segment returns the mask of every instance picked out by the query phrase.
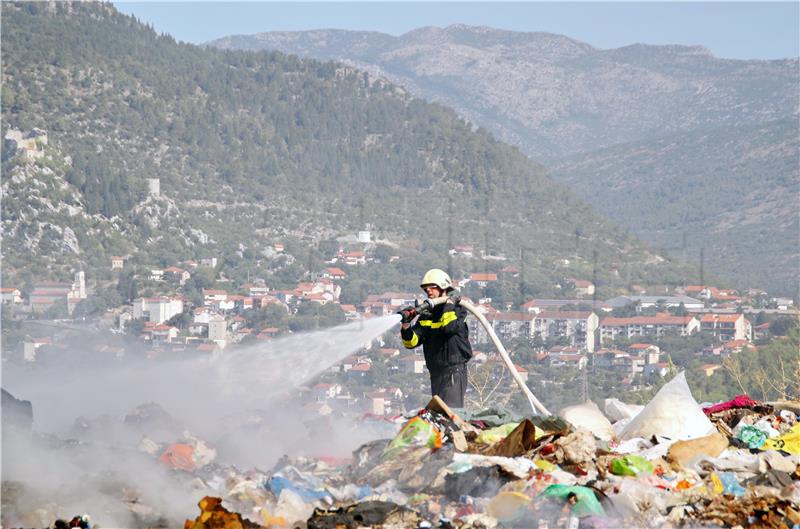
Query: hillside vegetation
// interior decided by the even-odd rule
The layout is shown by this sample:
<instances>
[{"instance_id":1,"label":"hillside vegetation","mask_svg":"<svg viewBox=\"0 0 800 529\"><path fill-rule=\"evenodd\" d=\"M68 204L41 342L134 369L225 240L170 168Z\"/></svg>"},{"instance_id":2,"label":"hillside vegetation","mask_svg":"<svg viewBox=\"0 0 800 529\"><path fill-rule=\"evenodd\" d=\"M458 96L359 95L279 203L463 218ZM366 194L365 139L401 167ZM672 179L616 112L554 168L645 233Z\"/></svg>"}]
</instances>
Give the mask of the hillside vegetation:
<instances>
[{"instance_id":1,"label":"hillside vegetation","mask_svg":"<svg viewBox=\"0 0 800 529\"><path fill-rule=\"evenodd\" d=\"M800 195L800 142L795 121L784 120L757 126L717 129L674 135L658 140L628 144L565 159L552 167L552 176L568 185L610 219L624 225L632 226L631 232L655 245L697 262L703 248L707 269L722 271L740 283L793 294L800 279L800 248L797 243L800 230L797 206Z\"/></svg>"},{"instance_id":2,"label":"hillside vegetation","mask_svg":"<svg viewBox=\"0 0 800 529\"><path fill-rule=\"evenodd\" d=\"M102 3L3 3L3 130L41 128L49 134L44 158L30 164L4 151L2 232L5 281L41 276L64 277L71 268L107 270L110 256L130 254L138 263L167 266L180 259L219 256L229 270L298 280L306 269L320 267L319 242L370 225L378 238L388 241L403 258L371 283L372 288L413 288L422 269L445 262L450 244L487 243L490 252L515 257L527 248L526 277L533 291L550 292L563 277L587 276L595 251L600 275L608 289L623 286L618 269L633 269L627 280L680 283L688 272L656 255L601 218L517 150L468 125L451 110L413 98L401 88L352 68L268 52L222 51L181 44ZM287 241L288 256L272 260L267 246ZM147 193L147 178L160 178L160 195Z\"/></svg>"},{"instance_id":3,"label":"hillside vegetation","mask_svg":"<svg viewBox=\"0 0 800 529\"><path fill-rule=\"evenodd\" d=\"M795 296L800 277L797 206L800 177L799 152L800 64L797 58L778 60L734 60L718 58L702 47L671 45L655 46L638 44L605 51L564 36L544 33L521 33L490 28L456 25L445 28L421 28L397 37L373 32L323 30L230 36L209 44L224 49L278 50L308 57L339 60L382 75L425 99L442 102L554 170L552 176L594 206L596 210L644 240L699 268L700 249L705 248L706 270L716 272L729 286L756 286Z\"/></svg>"},{"instance_id":4,"label":"hillside vegetation","mask_svg":"<svg viewBox=\"0 0 800 529\"><path fill-rule=\"evenodd\" d=\"M454 25L445 28L423 27L396 37L375 32L334 30L265 33L229 36L208 44L223 49L276 50L319 59L344 61L381 74L427 100L442 102L538 160L546 162L568 155L693 129L761 123L786 118L799 112L800 76L797 58L782 60L731 60L714 57L705 47L693 46L636 44L606 51L562 35L538 32L517 32L478 26Z\"/></svg>"}]
</instances>

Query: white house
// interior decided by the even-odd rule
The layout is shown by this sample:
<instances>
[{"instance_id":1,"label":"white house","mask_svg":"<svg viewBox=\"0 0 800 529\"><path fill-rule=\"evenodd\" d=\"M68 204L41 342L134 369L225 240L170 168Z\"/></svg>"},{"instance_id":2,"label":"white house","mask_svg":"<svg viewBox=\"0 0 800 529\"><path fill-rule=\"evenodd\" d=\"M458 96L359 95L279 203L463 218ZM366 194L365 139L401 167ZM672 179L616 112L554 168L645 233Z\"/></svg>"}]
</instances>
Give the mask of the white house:
<instances>
[{"instance_id":1,"label":"white house","mask_svg":"<svg viewBox=\"0 0 800 529\"><path fill-rule=\"evenodd\" d=\"M178 298L171 298L163 297L141 298L135 299L133 303L133 315L134 319L146 318L149 322L160 323L165 322L174 316L183 312L183 301Z\"/></svg>"}]
</instances>

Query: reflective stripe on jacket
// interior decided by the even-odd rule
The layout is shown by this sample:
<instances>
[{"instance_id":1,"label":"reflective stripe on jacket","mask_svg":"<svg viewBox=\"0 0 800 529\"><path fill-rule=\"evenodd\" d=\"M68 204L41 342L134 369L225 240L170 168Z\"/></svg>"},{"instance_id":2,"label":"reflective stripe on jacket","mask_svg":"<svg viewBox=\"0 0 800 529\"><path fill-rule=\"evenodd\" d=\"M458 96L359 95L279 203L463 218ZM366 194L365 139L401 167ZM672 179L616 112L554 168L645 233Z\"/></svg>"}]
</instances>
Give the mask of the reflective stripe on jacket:
<instances>
[{"instance_id":1,"label":"reflective stripe on jacket","mask_svg":"<svg viewBox=\"0 0 800 529\"><path fill-rule=\"evenodd\" d=\"M401 331L401 336L404 346L410 350L422 344L427 368L431 372L440 371L448 367L465 363L472 357L472 350L469 341L469 332L465 319L468 312L463 307L457 306L450 301L434 308L430 315L420 317L414 326Z\"/></svg>"}]
</instances>

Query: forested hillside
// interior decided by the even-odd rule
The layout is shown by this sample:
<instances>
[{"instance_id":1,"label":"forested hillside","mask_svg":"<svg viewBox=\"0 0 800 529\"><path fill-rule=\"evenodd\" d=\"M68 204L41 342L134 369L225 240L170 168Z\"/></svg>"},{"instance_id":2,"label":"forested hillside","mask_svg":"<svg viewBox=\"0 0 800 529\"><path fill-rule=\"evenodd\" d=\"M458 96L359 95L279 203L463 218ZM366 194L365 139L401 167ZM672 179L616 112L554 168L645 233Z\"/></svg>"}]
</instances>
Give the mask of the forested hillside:
<instances>
[{"instance_id":1,"label":"forested hillside","mask_svg":"<svg viewBox=\"0 0 800 529\"><path fill-rule=\"evenodd\" d=\"M567 36L540 32L518 32L480 26L452 25L445 28L422 27L396 37L375 32L334 30L262 33L224 37L208 44L223 49L275 50L313 58L342 61L377 72L426 99L444 103L507 142L517 145L536 160L547 162L568 155L699 128L756 124L785 118L798 112L798 85L800 78L797 58L769 61L720 59L701 46L635 44L615 49L602 50Z\"/></svg>"},{"instance_id":2,"label":"forested hillside","mask_svg":"<svg viewBox=\"0 0 800 529\"><path fill-rule=\"evenodd\" d=\"M700 46L636 44L606 51L562 35L513 32L493 28L455 25L444 28L425 27L397 37L373 32L322 30L230 36L209 44L224 49L277 50L320 59L335 59L381 74L427 100L442 102L554 170L553 176L609 218L645 240L698 267L700 248L705 248L706 270L718 273L729 284L756 286L795 296L799 275L797 202L800 171L798 160L800 69L797 57L775 60L735 60L719 58Z\"/></svg>"},{"instance_id":3,"label":"forested hillside","mask_svg":"<svg viewBox=\"0 0 800 529\"><path fill-rule=\"evenodd\" d=\"M566 159L552 166L552 176L569 186L611 220L632 227L631 232L656 246L698 262L702 248L707 269L719 271L745 285L756 286L793 295L800 280L800 261L798 203L800 196L800 141L795 120L782 120L758 126L704 130L618 146Z\"/></svg>"},{"instance_id":4,"label":"forested hillside","mask_svg":"<svg viewBox=\"0 0 800 529\"><path fill-rule=\"evenodd\" d=\"M246 264L248 271L268 276L281 272L298 277L319 264L318 242L371 225L379 238L392 242L403 257L375 288L412 287L420 270L446 259L449 244L488 242L490 252L514 257L527 248L526 277L533 291L547 292L561 278L587 274L596 251L600 277L609 288L623 285L618 270L628 267L627 281L681 282L687 272L653 254L602 219L518 151L469 126L451 110L410 97L404 90L351 68L268 52L222 51L181 44L100 3L3 3L3 131L41 128L49 135L43 158L27 163L5 149L3 165L3 251L5 279L34 275L62 276L78 265L93 271L108 268L109 256L130 254L143 263L167 265L181 259L220 255L232 269ZM291 255L278 263L269 259L266 246L286 240ZM148 178L160 178L160 194L147 193Z\"/></svg>"}]
</instances>

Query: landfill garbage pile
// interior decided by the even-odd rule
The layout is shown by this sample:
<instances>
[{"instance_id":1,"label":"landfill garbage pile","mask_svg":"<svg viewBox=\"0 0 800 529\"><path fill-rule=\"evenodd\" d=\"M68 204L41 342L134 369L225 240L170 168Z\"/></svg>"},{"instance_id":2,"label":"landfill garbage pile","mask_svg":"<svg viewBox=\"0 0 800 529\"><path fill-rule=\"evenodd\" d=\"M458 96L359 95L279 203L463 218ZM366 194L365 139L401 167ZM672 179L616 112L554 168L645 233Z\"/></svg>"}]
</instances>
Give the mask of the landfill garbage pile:
<instances>
[{"instance_id":1,"label":"landfill garbage pile","mask_svg":"<svg viewBox=\"0 0 800 529\"><path fill-rule=\"evenodd\" d=\"M269 471L241 471L215 463L213 448L194 438L167 446L142 446L154 458L202 484L207 494L199 502L200 516L185 522L184 529L247 528L255 527L324 529L357 528L485 528L584 529L710 527L796 529L800 526L800 401L762 403L744 395L701 409L681 373L642 408L608 398L603 411L592 402L569 407L556 416L514 417L502 410L453 411L435 396L425 408L403 420L394 438L372 441L357 448L349 459L284 457Z\"/></svg>"}]
</instances>

